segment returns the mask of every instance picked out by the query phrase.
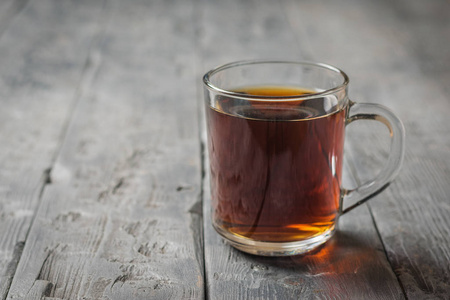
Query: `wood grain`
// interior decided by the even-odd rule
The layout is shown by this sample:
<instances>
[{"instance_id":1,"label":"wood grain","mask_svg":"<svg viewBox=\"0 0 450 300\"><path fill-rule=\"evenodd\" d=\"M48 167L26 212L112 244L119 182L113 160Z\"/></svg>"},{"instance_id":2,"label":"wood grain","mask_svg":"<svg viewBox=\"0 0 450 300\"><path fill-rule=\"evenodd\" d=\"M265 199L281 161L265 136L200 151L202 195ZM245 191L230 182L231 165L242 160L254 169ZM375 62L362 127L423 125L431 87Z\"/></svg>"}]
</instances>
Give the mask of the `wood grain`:
<instances>
[{"instance_id":1,"label":"wood grain","mask_svg":"<svg viewBox=\"0 0 450 300\"><path fill-rule=\"evenodd\" d=\"M203 253L201 228L202 218L198 210L201 176L194 70L194 33L192 25L193 7L191 2L178 3L162 1L108 1L100 17L105 19L105 25L92 45L74 113L62 146L50 175L50 182L43 191L42 201L27 240L8 295L9 299L34 299L44 296L53 299L203 299Z\"/></svg>"},{"instance_id":2,"label":"wood grain","mask_svg":"<svg viewBox=\"0 0 450 300\"><path fill-rule=\"evenodd\" d=\"M392 80L388 79L391 86L401 86L402 82L410 82L407 89L393 88L391 97L396 100L395 107L399 112L409 108L402 114L408 134L406 158L403 170L394 187L385 195L391 199L386 206L376 202L371 205L374 216L380 225L378 227L387 249L388 255L410 299L447 298L450 294L450 267L448 261L450 257L450 222L448 217L450 210L448 177L450 173L449 153L450 145L448 114L450 110L450 98L448 92L448 80L446 85L438 79L444 77L450 66L450 25L448 21L450 17L450 3L446 1L434 1L425 6L418 1L406 2L399 1L397 9L392 19L392 23L397 25L404 37L404 51L408 53L406 57L418 70L415 75L407 74L399 75ZM383 85L388 81L380 80Z\"/></svg>"},{"instance_id":3,"label":"wood grain","mask_svg":"<svg viewBox=\"0 0 450 300\"><path fill-rule=\"evenodd\" d=\"M53 162L73 107L76 93L89 49L89 44L96 32L99 21L96 17L102 10L101 5L92 4L87 7L79 3L56 1L47 1L33 2L26 6L24 1L4 1L0 6L0 32L3 32L0 41L0 101L2 109L0 111L0 160L1 164L0 179L0 300L5 298L22 252L32 222L39 203L42 190L48 179L48 171ZM80 22L85 18L91 18L85 22Z\"/></svg>"},{"instance_id":4,"label":"wood grain","mask_svg":"<svg viewBox=\"0 0 450 300\"><path fill-rule=\"evenodd\" d=\"M0 2L0 217L0 299L332 299L447 299L450 292L450 214L449 157L450 145L448 115L450 108L450 2L446 0L337 0L333 1L313 0L240 0L230 1L208 0L173 1L155 0L5 0ZM407 130L406 158L400 175L390 187L370 202L342 217L337 234L330 242L310 255L285 258L268 258L246 255L228 246L211 228L208 167L205 145L201 76L216 65L238 60L264 58L313 60L333 64L345 70L351 78L349 97L354 101L380 103L392 108L404 122ZM388 150L389 140L384 126L359 122L347 127L345 185L353 186L369 179L380 169Z\"/></svg>"},{"instance_id":5,"label":"wood grain","mask_svg":"<svg viewBox=\"0 0 450 300\"><path fill-rule=\"evenodd\" d=\"M312 43L317 45L328 43L328 48L316 47L317 55L334 64L343 66L351 78L350 97L356 101L378 102L392 108L404 122L407 134L405 162L400 175L388 189L371 201L369 205L387 253L389 260L405 291L407 297L412 299L447 298L450 293L450 271L448 261L450 255L449 212L450 214L448 176L450 168L448 157L450 147L448 115L450 104L448 93L448 74L450 41L449 26L450 2L437 0L425 3L420 1L335 1L325 6L320 3L309 3L313 14L305 14L302 6L295 2L290 2L293 24L301 25L299 19L309 25L316 20L312 16L329 14L330 9L338 16L318 25ZM387 151L385 139L379 135L387 133L371 126L358 125L348 137L354 169L358 171L358 180L363 182L371 178L383 162L383 152Z\"/></svg>"},{"instance_id":6,"label":"wood grain","mask_svg":"<svg viewBox=\"0 0 450 300\"><path fill-rule=\"evenodd\" d=\"M360 208L342 218L339 232L332 241L315 253L310 255L287 258L266 258L247 255L232 248L223 241L212 228L210 216L209 180L206 176L204 183L205 258L207 293L210 299L296 299L300 298L349 299L403 299L403 293L388 262L383 248L367 207ZM266 1L246 1L245 4L221 1L213 2L202 2L203 32L201 38L203 65L214 66L214 61L224 62L239 59L250 58L316 59L308 30L299 26L292 29L289 3L277 3ZM355 185L351 177L347 177L347 184ZM208 163L205 159L205 169L208 170ZM295 1L295 5L307 5ZM239 30L246 27L247 31Z\"/></svg>"}]
</instances>

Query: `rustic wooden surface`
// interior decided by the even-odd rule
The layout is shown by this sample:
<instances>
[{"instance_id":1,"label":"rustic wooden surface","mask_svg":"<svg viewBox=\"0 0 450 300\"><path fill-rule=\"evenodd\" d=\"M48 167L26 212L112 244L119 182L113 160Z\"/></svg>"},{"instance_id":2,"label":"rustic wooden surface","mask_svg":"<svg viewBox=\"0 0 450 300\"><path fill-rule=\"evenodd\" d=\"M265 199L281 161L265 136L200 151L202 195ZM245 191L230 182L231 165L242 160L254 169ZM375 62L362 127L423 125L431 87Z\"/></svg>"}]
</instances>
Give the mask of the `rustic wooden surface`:
<instances>
[{"instance_id":1,"label":"rustic wooden surface","mask_svg":"<svg viewBox=\"0 0 450 300\"><path fill-rule=\"evenodd\" d=\"M391 299L450 299L450 122L450 1L446 0L364 0L308 1L286 0L251 0L247 1L193 0L188 1L140 0L0 0L0 204L0 299ZM238 59L277 58L321 61L341 67L351 77L350 96L353 101L380 103L390 107L404 122L407 133L405 162L400 175L390 187L367 204L342 217L337 234L330 242L310 255L286 258L264 258L244 254L225 244L210 226L208 168L203 117L201 74L217 65ZM347 133L345 173L346 185L353 186L372 177L380 167L388 150L385 128L369 122L349 126Z\"/></svg>"}]
</instances>

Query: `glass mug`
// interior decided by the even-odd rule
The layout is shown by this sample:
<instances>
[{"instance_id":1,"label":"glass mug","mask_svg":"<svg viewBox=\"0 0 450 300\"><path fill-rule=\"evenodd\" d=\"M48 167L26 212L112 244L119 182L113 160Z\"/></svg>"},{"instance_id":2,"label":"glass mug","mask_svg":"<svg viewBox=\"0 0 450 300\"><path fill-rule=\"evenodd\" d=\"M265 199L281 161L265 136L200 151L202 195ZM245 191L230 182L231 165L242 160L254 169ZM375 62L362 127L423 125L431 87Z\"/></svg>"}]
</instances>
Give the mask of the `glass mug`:
<instances>
[{"instance_id":1,"label":"glass mug","mask_svg":"<svg viewBox=\"0 0 450 300\"><path fill-rule=\"evenodd\" d=\"M329 240L334 233L339 216L362 203L388 185L398 172L404 156L404 128L400 120L385 107L375 104L356 103L349 100L347 93L349 78L344 72L334 67L320 63L280 61L243 61L220 66L206 73L203 78L205 94L212 205L212 222L216 231L234 247L248 253L269 256L282 256L306 253ZM345 125L360 119L378 120L390 128L391 148L387 163L379 174L371 181L351 190L342 188L342 172ZM343 205L344 199L356 204L344 210Z\"/></svg>"}]
</instances>

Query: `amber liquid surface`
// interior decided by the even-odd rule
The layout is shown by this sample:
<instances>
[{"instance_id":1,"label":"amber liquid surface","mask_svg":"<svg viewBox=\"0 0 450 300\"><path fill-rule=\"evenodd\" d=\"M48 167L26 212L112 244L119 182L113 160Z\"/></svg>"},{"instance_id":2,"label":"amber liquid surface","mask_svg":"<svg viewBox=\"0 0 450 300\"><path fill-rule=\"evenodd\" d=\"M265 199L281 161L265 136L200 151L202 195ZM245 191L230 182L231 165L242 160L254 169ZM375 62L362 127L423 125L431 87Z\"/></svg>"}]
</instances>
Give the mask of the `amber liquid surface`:
<instances>
[{"instance_id":1,"label":"amber liquid surface","mask_svg":"<svg viewBox=\"0 0 450 300\"><path fill-rule=\"evenodd\" d=\"M221 231L252 240L268 242L288 242L302 240L314 237L333 229L336 221L339 206L343 153L345 114L343 109L328 114L320 109L321 103L316 104L299 101L282 102L278 101L256 101L240 104L234 100L221 95L216 101L220 101L215 108L207 107L208 141L210 164L213 223ZM312 91L288 87L250 87L237 90L245 94L280 96L306 94Z\"/></svg>"}]
</instances>

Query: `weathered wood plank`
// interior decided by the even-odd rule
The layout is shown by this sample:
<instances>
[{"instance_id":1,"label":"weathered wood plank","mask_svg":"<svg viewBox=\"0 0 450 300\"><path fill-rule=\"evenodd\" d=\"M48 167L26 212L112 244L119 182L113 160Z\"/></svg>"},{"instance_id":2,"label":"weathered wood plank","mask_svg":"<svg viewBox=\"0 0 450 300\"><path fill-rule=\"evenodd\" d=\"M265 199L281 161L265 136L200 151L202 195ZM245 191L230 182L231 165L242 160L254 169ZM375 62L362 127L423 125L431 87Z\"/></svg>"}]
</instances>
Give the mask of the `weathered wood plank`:
<instances>
[{"instance_id":1,"label":"weathered wood plank","mask_svg":"<svg viewBox=\"0 0 450 300\"><path fill-rule=\"evenodd\" d=\"M450 98L448 92L448 84L444 80L450 66L450 1L430 1L427 6L419 1L397 1L397 9L391 19L393 24L398 24L396 34L403 34L405 51L409 53L406 58L420 70L414 74L403 74L393 79L387 78L390 84L400 86L405 82L409 83L407 89L395 88L392 95L392 99L398 99L394 108L398 111L403 111L403 117L408 134L405 164L399 179L386 196L392 199L386 206L377 202L370 204L375 218L379 223L379 230L387 249L388 255L410 299L441 298L448 298L450 294L450 219L449 184L450 164L448 159L450 146L448 115L450 111ZM387 83L381 79L381 84Z\"/></svg>"},{"instance_id":2,"label":"weathered wood plank","mask_svg":"<svg viewBox=\"0 0 450 300\"><path fill-rule=\"evenodd\" d=\"M393 267L409 299L445 297L449 294L449 189L447 180L450 168L447 158L450 145L446 115L449 110L448 88L448 1L364 1L340 0L331 2L282 0L280 4L264 1L196 1L178 4L171 1L137 2L103 1L41 1L16 1L25 8L20 14L0 23L0 30L6 30L0 41L1 70L0 155L2 163L0 190L0 297L5 298L19 258L20 263L9 295L10 299L85 299L199 298L203 296L202 258L199 151L195 103L197 78L206 70L218 64L240 59L257 58L313 59L335 64L348 72L352 79L350 95L356 101L380 102L394 109L405 122L408 133L406 162L400 178L377 199L343 217L336 238L311 256L282 259L262 258L243 254L225 245L210 226L207 181L204 188L205 204L206 283L209 298L332 298L403 298L389 262ZM372 125L350 128L349 167L359 171L357 180L369 179L384 157L386 142L383 137L362 130L374 130ZM50 178L47 171L51 166L72 107L77 102L76 112ZM193 21L201 38L197 49L201 58L194 58ZM93 38L106 20L109 26L94 42L87 64L86 59ZM28 231L45 184L43 201L27 240Z\"/></svg>"},{"instance_id":3,"label":"weathered wood plank","mask_svg":"<svg viewBox=\"0 0 450 300\"><path fill-rule=\"evenodd\" d=\"M284 258L268 258L246 255L230 247L216 234L211 225L210 212L209 180L207 176L204 181L204 214L205 266L208 297L212 299L271 299L326 298L340 297L344 299L403 299L403 293L389 264L367 207L363 207L350 213L342 218L337 236L317 252L307 256ZM271 58L320 60L320 56L316 55L308 27L294 25L298 22L291 19L289 3L275 3L271 1L251 1L239 2L217 1L203 1L201 7L202 24L203 31L201 36L203 72L217 64L242 59ZM306 10L310 4L296 1L295 4ZM205 168L208 172L208 163L205 158ZM348 184L355 185L348 177ZM328 45L323 42L322 47Z\"/></svg>"},{"instance_id":4,"label":"weathered wood plank","mask_svg":"<svg viewBox=\"0 0 450 300\"><path fill-rule=\"evenodd\" d=\"M202 71L206 71L218 65L238 60L255 59L293 59L304 58L309 55L307 47L298 47L295 35L290 31L286 29L288 25L283 13L280 9L279 3L272 3L268 1L258 1L254 0L246 1L209 1L201 0L198 8L199 12L198 19L202 21L199 26L200 42L200 52L202 67ZM284 41L281 48L279 41Z\"/></svg>"},{"instance_id":5,"label":"weathered wood plank","mask_svg":"<svg viewBox=\"0 0 450 300\"><path fill-rule=\"evenodd\" d=\"M88 68L73 119L51 174L51 182L44 190L42 202L32 227L8 295L10 299L31 297L30 289L41 281L51 283L51 290L44 289L48 298L71 299L168 299L203 298L203 258L201 226L201 214L198 210L201 176L194 70L194 52L193 7L191 2L145 1L107 1L107 25L99 39L93 44Z\"/></svg>"},{"instance_id":6,"label":"weathered wood plank","mask_svg":"<svg viewBox=\"0 0 450 300\"><path fill-rule=\"evenodd\" d=\"M25 5L26 1L6 1L1 3L0 22L0 32L3 32L0 41L0 101L2 109L0 111L0 160L1 164L0 177L0 300L5 298L22 252L36 209L39 204L41 191L48 179L48 170L52 164L74 104L75 96L89 48L90 43L98 28L99 21L97 17L103 9L101 3L91 3L43 0Z\"/></svg>"},{"instance_id":7,"label":"weathered wood plank","mask_svg":"<svg viewBox=\"0 0 450 300\"><path fill-rule=\"evenodd\" d=\"M448 77L450 38L449 32L450 6L449 1L335 1L325 6L311 1L310 8L316 15L325 15L332 9L337 17L329 19L329 23L323 23L316 27L313 43L318 45L328 41L329 48L317 48L317 54L334 64L343 66L354 80L350 95L356 101L379 102L392 108L404 122L407 133L405 162L401 173L392 185L369 204L390 261L408 297L412 299L447 298L450 293L450 242L449 221L450 207L448 199L450 192L448 178L450 167L448 156L450 145L448 115L450 104L448 93ZM369 179L383 160L378 154L386 145L375 133L366 130L374 127L368 126L365 131L354 130L355 134L348 137L353 147L352 159L361 181ZM308 24L315 21L312 15L304 13L301 6L292 2L292 15ZM340 40L336 39L344 31L348 38ZM351 48L352 59L348 59ZM366 153L361 156L354 153Z\"/></svg>"},{"instance_id":8,"label":"weathered wood plank","mask_svg":"<svg viewBox=\"0 0 450 300\"><path fill-rule=\"evenodd\" d=\"M449 18L450 2L446 0L419 1L398 0L394 1L382 1L383 5L392 9L392 17L397 21L395 33L398 36L403 36L402 42L405 49L413 60L414 59L421 69L421 73L431 76L438 75L449 72L450 64L450 23Z\"/></svg>"}]
</instances>

